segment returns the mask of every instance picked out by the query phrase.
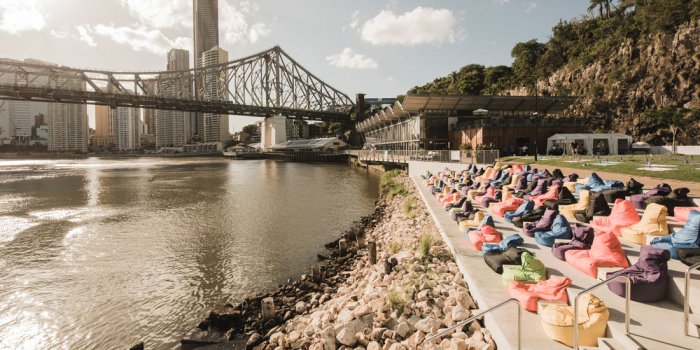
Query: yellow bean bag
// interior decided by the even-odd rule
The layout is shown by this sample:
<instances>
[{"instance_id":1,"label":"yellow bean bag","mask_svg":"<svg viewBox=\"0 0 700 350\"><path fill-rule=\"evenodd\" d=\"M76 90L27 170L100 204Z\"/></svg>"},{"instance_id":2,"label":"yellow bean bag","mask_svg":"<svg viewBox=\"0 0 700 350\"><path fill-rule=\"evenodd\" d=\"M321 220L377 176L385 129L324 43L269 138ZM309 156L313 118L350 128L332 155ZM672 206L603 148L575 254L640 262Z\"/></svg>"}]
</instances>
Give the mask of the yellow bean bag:
<instances>
[{"instance_id":1,"label":"yellow bean bag","mask_svg":"<svg viewBox=\"0 0 700 350\"><path fill-rule=\"evenodd\" d=\"M579 199L577 203L568 205L563 205L559 206L560 214L564 215L567 219L572 221L576 220L575 213L579 211L585 211L589 207L590 203L590 191L581 189L579 192Z\"/></svg>"},{"instance_id":2,"label":"yellow bean bag","mask_svg":"<svg viewBox=\"0 0 700 350\"><path fill-rule=\"evenodd\" d=\"M461 231L465 231L469 228L478 228L485 216L483 212L477 211L473 219L469 219L465 220L459 222L459 228Z\"/></svg>"},{"instance_id":3,"label":"yellow bean bag","mask_svg":"<svg viewBox=\"0 0 700 350\"><path fill-rule=\"evenodd\" d=\"M668 210L665 206L655 203L651 203L646 207L641 219L638 223L630 226L621 228L620 232L624 240L642 245L647 244L647 236L663 236L669 234L667 219L667 214Z\"/></svg>"},{"instance_id":4,"label":"yellow bean bag","mask_svg":"<svg viewBox=\"0 0 700 350\"><path fill-rule=\"evenodd\" d=\"M577 322L578 332L578 346L597 346L598 338L605 336L609 314L609 310L600 299L591 294L584 294L579 300L578 318ZM544 331L547 336L568 346L573 346L573 336L574 330L573 325L574 311L573 307L565 304L555 303L539 303L539 314Z\"/></svg>"},{"instance_id":5,"label":"yellow bean bag","mask_svg":"<svg viewBox=\"0 0 700 350\"><path fill-rule=\"evenodd\" d=\"M520 179L520 175L515 175L513 176L510 184L502 186L501 191L502 189L502 193L505 193L514 188L516 188L515 187Z\"/></svg>"}]
</instances>

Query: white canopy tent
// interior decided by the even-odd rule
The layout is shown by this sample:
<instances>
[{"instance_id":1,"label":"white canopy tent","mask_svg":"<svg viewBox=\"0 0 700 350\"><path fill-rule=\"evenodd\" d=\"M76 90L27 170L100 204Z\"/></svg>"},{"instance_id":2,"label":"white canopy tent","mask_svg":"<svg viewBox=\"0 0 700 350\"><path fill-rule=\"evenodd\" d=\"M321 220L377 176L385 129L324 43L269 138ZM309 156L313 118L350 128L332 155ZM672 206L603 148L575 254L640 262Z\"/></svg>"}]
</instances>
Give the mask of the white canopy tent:
<instances>
[{"instance_id":1,"label":"white canopy tent","mask_svg":"<svg viewBox=\"0 0 700 350\"><path fill-rule=\"evenodd\" d=\"M554 147L559 147L563 149L565 154L570 155L574 155L572 143L576 143L580 149L584 149L586 154L594 154L594 153L615 155L628 152L632 144L632 137L619 133L593 133L591 134L556 134L548 138L547 148L548 152Z\"/></svg>"}]
</instances>

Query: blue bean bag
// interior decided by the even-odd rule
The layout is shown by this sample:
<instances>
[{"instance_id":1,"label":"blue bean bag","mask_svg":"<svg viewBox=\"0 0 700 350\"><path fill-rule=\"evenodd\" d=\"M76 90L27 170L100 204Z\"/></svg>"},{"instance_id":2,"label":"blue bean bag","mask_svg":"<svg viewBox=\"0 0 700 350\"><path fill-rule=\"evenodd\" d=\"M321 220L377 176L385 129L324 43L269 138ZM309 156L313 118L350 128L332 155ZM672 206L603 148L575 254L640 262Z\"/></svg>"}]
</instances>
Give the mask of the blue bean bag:
<instances>
[{"instance_id":1,"label":"blue bean bag","mask_svg":"<svg viewBox=\"0 0 700 350\"><path fill-rule=\"evenodd\" d=\"M537 243L544 246L551 247L555 244L555 239L571 239L573 235L571 227L567 219L562 215L557 215L554 219L548 231L538 231L534 232L534 237Z\"/></svg>"},{"instance_id":2,"label":"blue bean bag","mask_svg":"<svg viewBox=\"0 0 700 350\"><path fill-rule=\"evenodd\" d=\"M533 211L534 207L534 201L526 201L520 205L514 212L509 212L505 213L504 218L507 222L512 222L512 218L514 217L523 215Z\"/></svg>"},{"instance_id":3,"label":"blue bean bag","mask_svg":"<svg viewBox=\"0 0 700 350\"><path fill-rule=\"evenodd\" d=\"M489 252L502 253L506 251L510 248L516 248L524 243L524 239L518 234L514 234L505 238L501 242L497 243L484 243L482 246L482 253L485 254Z\"/></svg>"},{"instance_id":4,"label":"blue bean bag","mask_svg":"<svg viewBox=\"0 0 700 350\"><path fill-rule=\"evenodd\" d=\"M669 250L672 259L679 259L677 249L682 248L700 248L700 211L693 210L689 214L688 220L682 229L674 233L661 237L654 238L651 242L652 247L665 249Z\"/></svg>"}]
</instances>

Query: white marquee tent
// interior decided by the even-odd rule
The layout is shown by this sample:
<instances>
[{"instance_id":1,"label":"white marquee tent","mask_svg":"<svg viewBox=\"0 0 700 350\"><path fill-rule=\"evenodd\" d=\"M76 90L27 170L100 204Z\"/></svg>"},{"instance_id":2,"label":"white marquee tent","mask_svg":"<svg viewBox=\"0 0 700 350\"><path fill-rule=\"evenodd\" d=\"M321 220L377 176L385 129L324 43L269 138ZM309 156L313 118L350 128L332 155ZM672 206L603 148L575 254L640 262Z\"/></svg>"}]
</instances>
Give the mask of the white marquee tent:
<instances>
[{"instance_id":1,"label":"white marquee tent","mask_svg":"<svg viewBox=\"0 0 700 350\"><path fill-rule=\"evenodd\" d=\"M575 143L586 150L587 155L596 152L611 154L615 155L629 152L632 142L632 137L619 133L595 133L593 134L556 134L548 138L547 149L551 150L553 146L562 148L567 155L573 155L573 150L572 143Z\"/></svg>"}]
</instances>

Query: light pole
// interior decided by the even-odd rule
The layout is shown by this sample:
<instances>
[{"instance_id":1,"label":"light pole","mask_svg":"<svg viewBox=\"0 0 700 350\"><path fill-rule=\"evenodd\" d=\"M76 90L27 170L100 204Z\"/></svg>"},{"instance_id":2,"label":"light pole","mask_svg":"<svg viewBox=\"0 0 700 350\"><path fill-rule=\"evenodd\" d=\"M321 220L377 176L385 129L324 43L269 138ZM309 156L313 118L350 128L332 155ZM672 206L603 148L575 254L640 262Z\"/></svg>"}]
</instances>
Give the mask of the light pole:
<instances>
[{"instance_id":1,"label":"light pole","mask_svg":"<svg viewBox=\"0 0 700 350\"><path fill-rule=\"evenodd\" d=\"M534 115L536 121L535 134L534 146L535 150L534 159L536 163L538 159L538 144L539 128L538 97L537 84L537 80L535 80L535 111L533 115Z\"/></svg>"}]
</instances>

